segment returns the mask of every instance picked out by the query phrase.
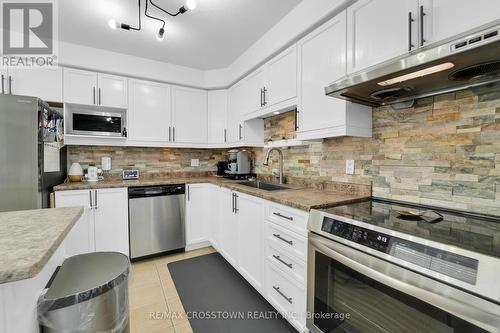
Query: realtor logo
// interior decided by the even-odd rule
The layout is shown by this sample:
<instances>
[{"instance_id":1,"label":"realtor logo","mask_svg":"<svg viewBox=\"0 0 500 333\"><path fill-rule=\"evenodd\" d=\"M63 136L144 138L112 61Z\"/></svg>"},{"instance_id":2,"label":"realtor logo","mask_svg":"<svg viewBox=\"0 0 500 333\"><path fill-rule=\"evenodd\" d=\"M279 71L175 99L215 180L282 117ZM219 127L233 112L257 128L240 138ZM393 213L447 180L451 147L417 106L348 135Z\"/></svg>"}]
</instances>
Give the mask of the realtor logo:
<instances>
[{"instance_id":1,"label":"realtor logo","mask_svg":"<svg viewBox=\"0 0 500 333\"><path fill-rule=\"evenodd\" d=\"M54 0L47 0L43 1L32 0L29 2L6 0L1 0L2 17L2 66L11 67L19 67L30 68L54 66L55 54L55 44L57 30L55 22L57 17Z\"/></svg>"}]
</instances>

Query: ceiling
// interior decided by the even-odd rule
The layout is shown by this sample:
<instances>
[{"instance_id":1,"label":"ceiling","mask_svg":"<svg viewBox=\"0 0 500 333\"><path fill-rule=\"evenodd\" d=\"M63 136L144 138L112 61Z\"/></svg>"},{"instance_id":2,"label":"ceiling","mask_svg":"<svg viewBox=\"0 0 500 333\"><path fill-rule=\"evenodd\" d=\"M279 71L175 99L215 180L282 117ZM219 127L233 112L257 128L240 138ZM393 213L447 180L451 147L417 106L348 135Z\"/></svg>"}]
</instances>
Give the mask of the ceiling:
<instances>
[{"instance_id":1,"label":"ceiling","mask_svg":"<svg viewBox=\"0 0 500 333\"><path fill-rule=\"evenodd\" d=\"M59 37L62 41L126 54L204 70L223 68L229 65L302 0L198 0L196 9L175 17L169 17L152 6L148 6L148 13L166 19L165 36L164 41L157 41L156 35L162 23L145 17L144 18L145 0L141 0L142 31L112 30L108 25L108 21L113 18L118 22L137 26L138 18L138 0L65 0L59 2ZM184 0L153 0L154 3L171 12L175 12L184 4Z\"/></svg>"}]
</instances>

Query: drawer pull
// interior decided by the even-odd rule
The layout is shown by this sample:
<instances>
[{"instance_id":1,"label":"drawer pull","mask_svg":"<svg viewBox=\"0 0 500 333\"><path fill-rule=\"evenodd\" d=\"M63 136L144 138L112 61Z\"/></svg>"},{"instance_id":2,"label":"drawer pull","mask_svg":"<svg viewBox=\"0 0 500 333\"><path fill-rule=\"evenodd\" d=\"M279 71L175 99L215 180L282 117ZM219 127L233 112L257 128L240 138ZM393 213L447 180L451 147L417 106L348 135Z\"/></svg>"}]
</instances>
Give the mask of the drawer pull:
<instances>
[{"instance_id":1,"label":"drawer pull","mask_svg":"<svg viewBox=\"0 0 500 333\"><path fill-rule=\"evenodd\" d=\"M293 241L285 239L286 238L281 237L281 235L279 234L273 234L273 236L280 240L289 244L289 245L293 245Z\"/></svg>"},{"instance_id":2,"label":"drawer pull","mask_svg":"<svg viewBox=\"0 0 500 333\"><path fill-rule=\"evenodd\" d=\"M293 217L282 215L281 213L277 212L273 212L273 214L277 216L288 220L293 221Z\"/></svg>"},{"instance_id":3,"label":"drawer pull","mask_svg":"<svg viewBox=\"0 0 500 333\"><path fill-rule=\"evenodd\" d=\"M281 257L276 255L273 255L274 258L283 264L291 269L293 268L293 264L285 262L282 258L281 260Z\"/></svg>"},{"instance_id":4,"label":"drawer pull","mask_svg":"<svg viewBox=\"0 0 500 333\"><path fill-rule=\"evenodd\" d=\"M273 289L281 296L287 301L291 304L293 303L293 298L289 297L286 296L280 289L280 287L274 286L273 285Z\"/></svg>"}]
</instances>

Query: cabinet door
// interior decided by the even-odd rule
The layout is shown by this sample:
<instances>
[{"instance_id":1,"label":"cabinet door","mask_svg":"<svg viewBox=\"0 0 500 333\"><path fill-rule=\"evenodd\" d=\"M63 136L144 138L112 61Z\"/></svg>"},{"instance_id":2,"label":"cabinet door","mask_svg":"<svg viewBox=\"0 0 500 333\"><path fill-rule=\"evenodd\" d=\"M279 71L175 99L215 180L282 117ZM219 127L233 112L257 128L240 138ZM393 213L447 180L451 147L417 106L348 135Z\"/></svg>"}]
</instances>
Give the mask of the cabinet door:
<instances>
[{"instance_id":1,"label":"cabinet door","mask_svg":"<svg viewBox=\"0 0 500 333\"><path fill-rule=\"evenodd\" d=\"M198 244L208 241L210 236L208 234L208 219L211 217L206 213L210 208L210 197L209 186L205 184L190 184L186 186L186 247L197 247Z\"/></svg>"},{"instance_id":2,"label":"cabinet door","mask_svg":"<svg viewBox=\"0 0 500 333\"><path fill-rule=\"evenodd\" d=\"M195 89L179 87L172 87L172 141L178 143L207 143L207 126L208 122L207 115L207 91Z\"/></svg>"},{"instance_id":3,"label":"cabinet door","mask_svg":"<svg viewBox=\"0 0 500 333\"><path fill-rule=\"evenodd\" d=\"M89 105L97 105L97 73L93 72L74 69L68 68L64 68L63 75L64 88L63 91L64 102L69 103Z\"/></svg>"},{"instance_id":4,"label":"cabinet door","mask_svg":"<svg viewBox=\"0 0 500 333\"><path fill-rule=\"evenodd\" d=\"M261 90L265 89L269 92L269 88L267 82L267 74L266 67L263 67L251 73L243 82L242 85L243 94L242 95L242 102L240 111L239 111L241 115L250 113L257 112L262 109L269 105L269 103L266 104L264 93L261 93Z\"/></svg>"},{"instance_id":5,"label":"cabinet door","mask_svg":"<svg viewBox=\"0 0 500 333\"><path fill-rule=\"evenodd\" d=\"M376 64L401 55L409 51L409 44L417 45L417 0L360 0L347 9L347 55L348 73L356 72ZM409 35L409 12L415 20L411 25L412 34L411 41Z\"/></svg>"},{"instance_id":6,"label":"cabinet door","mask_svg":"<svg viewBox=\"0 0 500 333\"><path fill-rule=\"evenodd\" d=\"M236 202L238 225L238 266L242 275L259 291L263 292L264 272L264 235L263 231L264 213L264 202L262 199L238 193L237 194Z\"/></svg>"},{"instance_id":7,"label":"cabinet door","mask_svg":"<svg viewBox=\"0 0 500 333\"><path fill-rule=\"evenodd\" d=\"M225 188L220 188L218 195L218 200L219 204L218 207L221 212L221 231L220 235L221 239L220 244L220 252L228 262L236 268L238 261L238 220L233 208L234 201L232 196L233 192Z\"/></svg>"},{"instance_id":8,"label":"cabinet door","mask_svg":"<svg viewBox=\"0 0 500 333\"><path fill-rule=\"evenodd\" d=\"M12 80L11 84L12 94L38 97L44 101L57 102L61 103L63 100L63 71L61 67L50 69L27 70L25 69L10 69L9 74Z\"/></svg>"},{"instance_id":9,"label":"cabinet door","mask_svg":"<svg viewBox=\"0 0 500 333\"><path fill-rule=\"evenodd\" d=\"M227 90L220 90L216 91L208 91L208 143L213 144L222 144L227 142L227 129L226 125L227 119L228 95Z\"/></svg>"},{"instance_id":10,"label":"cabinet door","mask_svg":"<svg viewBox=\"0 0 500 333\"><path fill-rule=\"evenodd\" d=\"M235 85L229 90L228 106L227 135L227 141L230 143L234 143L242 141L243 132L242 134L241 115L243 115L239 112L243 109L244 102L243 97L243 89L246 87L240 82Z\"/></svg>"},{"instance_id":11,"label":"cabinet door","mask_svg":"<svg viewBox=\"0 0 500 333\"><path fill-rule=\"evenodd\" d=\"M209 239L213 247L218 251L220 251L221 237L221 221L224 215L221 203L219 199L219 191L222 189L218 186L214 185L209 185L208 192L208 203L209 207L206 216L208 216L207 223L207 227L208 231Z\"/></svg>"},{"instance_id":12,"label":"cabinet door","mask_svg":"<svg viewBox=\"0 0 500 333\"><path fill-rule=\"evenodd\" d=\"M170 101L171 97L171 89L169 85L137 80L129 80L129 95L130 101L129 105L127 125L128 129L128 139L132 141L153 142L169 142L169 131L171 119L171 105Z\"/></svg>"},{"instance_id":13,"label":"cabinet door","mask_svg":"<svg viewBox=\"0 0 500 333\"><path fill-rule=\"evenodd\" d=\"M491 22L499 18L499 2L495 0L460 1L458 5L456 0L420 0L419 2L423 9L425 16L423 16L423 27L424 41L423 45L442 40L467 31Z\"/></svg>"},{"instance_id":14,"label":"cabinet door","mask_svg":"<svg viewBox=\"0 0 500 333\"><path fill-rule=\"evenodd\" d=\"M345 101L325 96L324 87L346 74L346 13L343 12L315 30L298 42L299 75L298 128L299 132L319 130L345 124Z\"/></svg>"},{"instance_id":15,"label":"cabinet door","mask_svg":"<svg viewBox=\"0 0 500 333\"><path fill-rule=\"evenodd\" d=\"M268 77L269 87L266 87L265 101L270 105L275 105L293 98L297 97L297 49L295 45L284 52L270 62L267 69L268 73Z\"/></svg>"},{"instance_id":16,"label":"cabinet door","mask_svg":"<svg viewBox=\"0 0 500 333\"><path fill-rule=\"evenodd\" d=\"M119 76L98 73L98 104L106 107L127 108L128 106L128 82L127 78Z\"/></svg>"},{"instance_id":17,"label":"cabinet door","mask_svg":"<svg viewBox=\"0 0 500 333\"><path fill-rule=\"evenodd\" d=\"M114 188L112 189L104 189L94 190L94 204L95 245L96 251L111 251L120 252L128 256L129 254L128 209L128 193L126 188Z\"/></svg>"},{"instance_id":18,"label":"cabinet door","mask_svg":"<svg viewBox=\"0 0 500 333\"><path fill-rule=\"evenodd\" d=\"M95 248L94 241L94 217L92 207L93 198L91 190L76 190L72 191L55 191L55 204L57 208L64 207L71 207L80 206L84 207L84 213L69 232L65 239L65 255L67 257L79 254L94 252Z\"/></svg>"}]
</instances>

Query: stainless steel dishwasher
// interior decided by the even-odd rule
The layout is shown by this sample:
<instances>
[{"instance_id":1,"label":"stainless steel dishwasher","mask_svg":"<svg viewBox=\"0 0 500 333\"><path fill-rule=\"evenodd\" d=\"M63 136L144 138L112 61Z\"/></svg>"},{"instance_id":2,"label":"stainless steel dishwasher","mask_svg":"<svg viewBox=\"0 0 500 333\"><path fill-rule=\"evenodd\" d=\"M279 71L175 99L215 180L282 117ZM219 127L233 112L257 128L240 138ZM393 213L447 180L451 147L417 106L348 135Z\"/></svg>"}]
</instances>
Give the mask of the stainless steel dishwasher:
<instances>
[{"instance_id":1,"label":"stainless steel dishwasher","mask_svg":"<svg viewBox=\"0 0 500 333\"><path fill-rule=\"evenodd\" d=\"M184 229L185 221L185 185L168 185L166 186L140 187L129 188L129 221L130 243L130 257L132 260L160 254L171 251L184 249L185 245L185 233Z\"/></svg>"}]
</instances>

